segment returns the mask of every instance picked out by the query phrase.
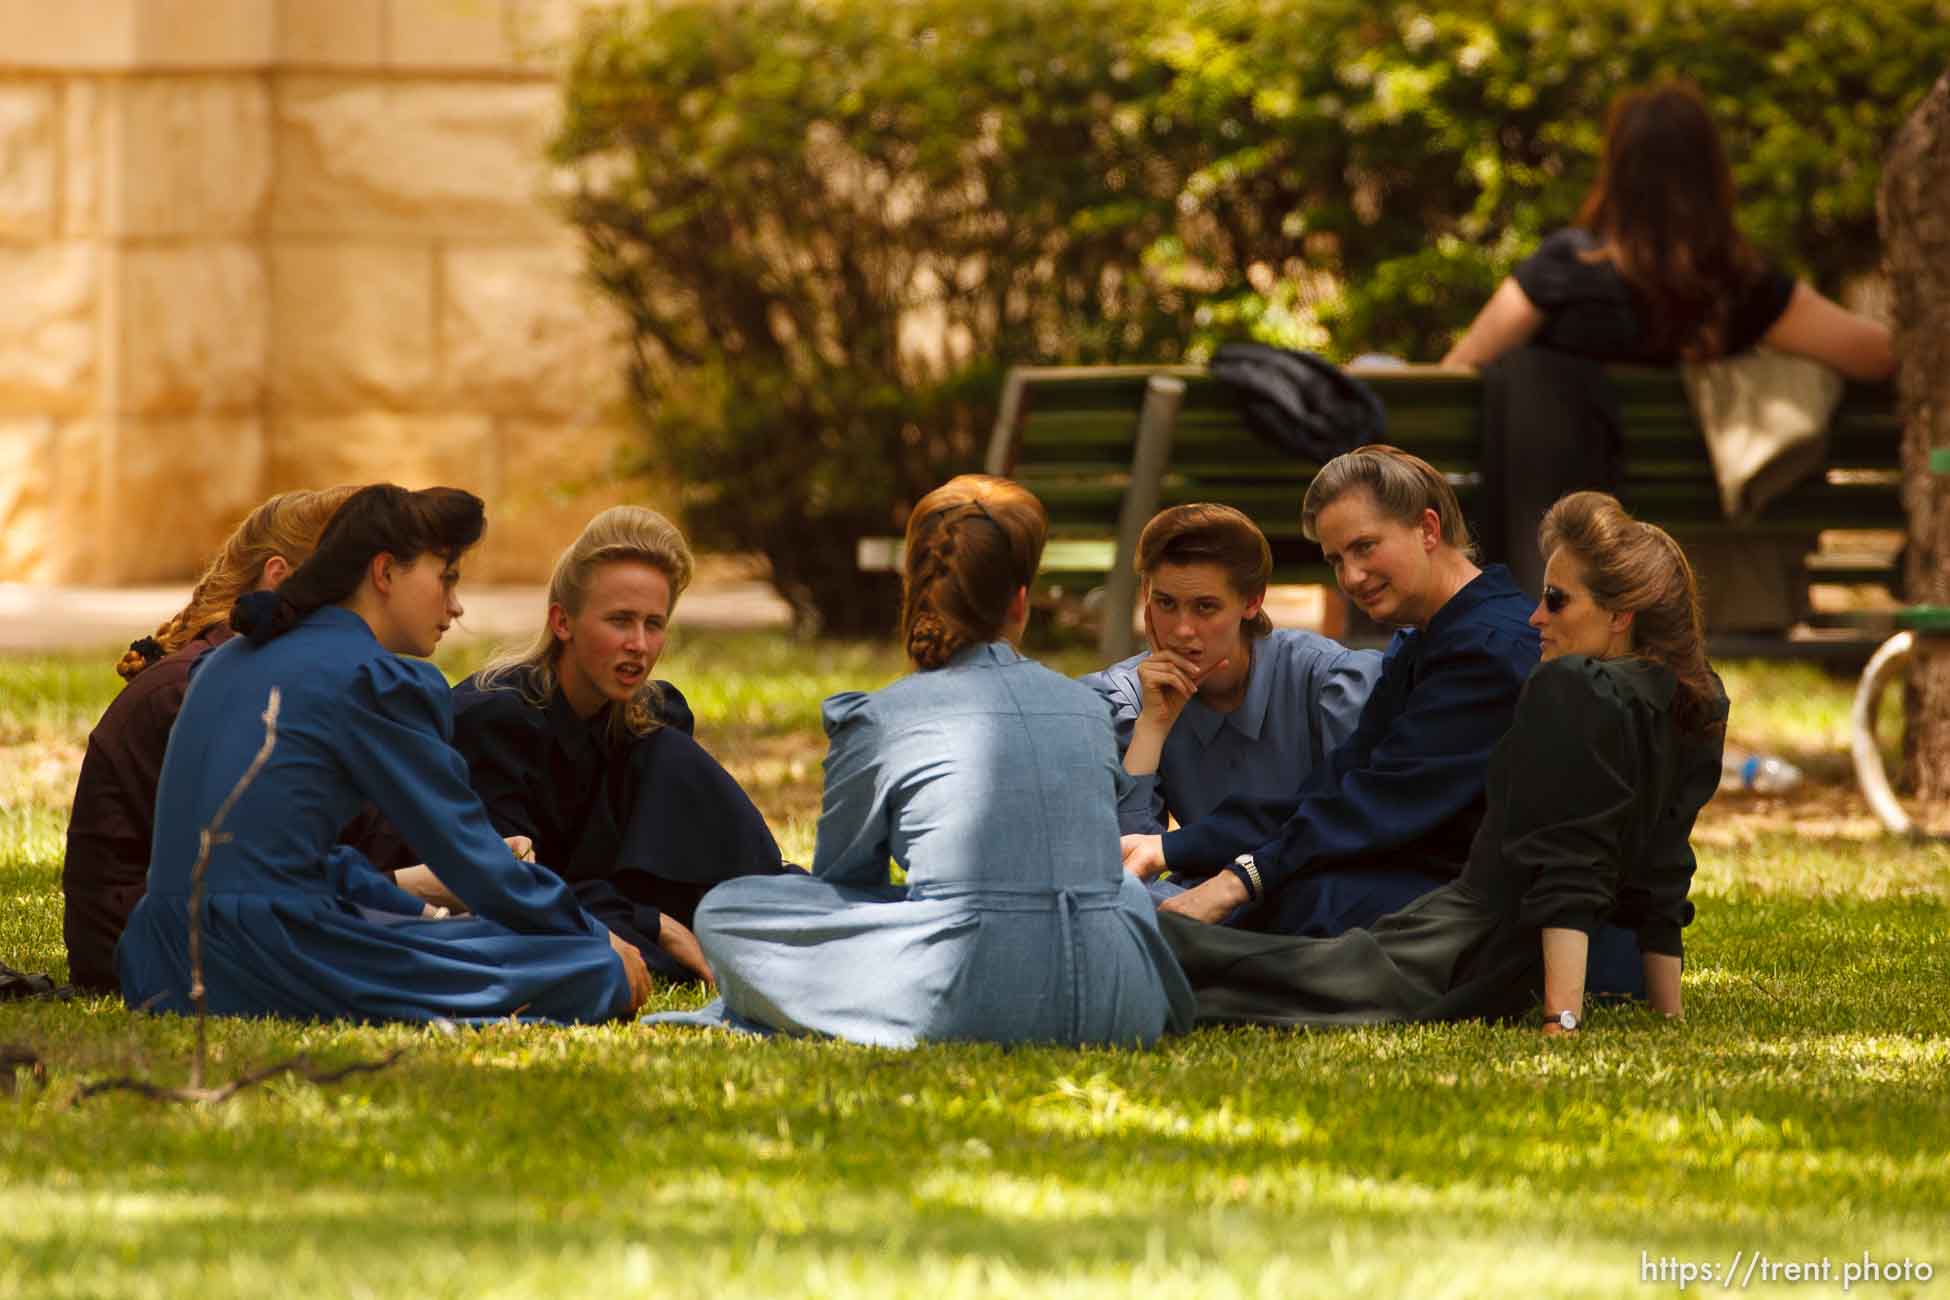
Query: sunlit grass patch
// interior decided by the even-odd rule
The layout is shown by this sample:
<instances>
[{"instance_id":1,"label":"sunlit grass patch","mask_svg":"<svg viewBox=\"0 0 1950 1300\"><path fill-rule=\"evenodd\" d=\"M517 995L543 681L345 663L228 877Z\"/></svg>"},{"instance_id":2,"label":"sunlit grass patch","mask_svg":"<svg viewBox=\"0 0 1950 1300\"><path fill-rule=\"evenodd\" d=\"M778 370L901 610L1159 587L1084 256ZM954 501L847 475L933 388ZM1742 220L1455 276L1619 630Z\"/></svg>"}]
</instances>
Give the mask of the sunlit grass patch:
<instances>
[{"instance_id":1,"label":"sunlit grass patch","mask_svg":"<svg viewBox=\"0 0 1950 1300\"><path fill-rule=\"evenodd\" d=\"M1149 1052L945 1045L905 1052L634 1025L437 1029L225 1020L210 1024L211 1071L218 1079L303 1052L324 1068L410 1049L393 1068L326 1087L282 1078L215 1108L163 1107L129 1095L74 1102L83 1082L129 1071L177 1084L186 1077L193 1026L183 1018L130 1015L113 997L0 1007L0 1042L28 1045L49 1061L49 1082L0 1090L0 1297L815 1295L946 1299L998 1295L1294 1297L1648 1294L1641 1254L1721 1260L1758 1247L1789 1256L1950 1258L1950 999L1950 852L1882 837L1829 768L1792 799L1715 801L1703 821L1680 1025L1638 1008L1592 1007L1587 1034L1546 1041L1530 1026L1433 1025L1300 1033L1255 1029L1205 1030ZM691 698L702 739L748 783L790 859L810 861L818 805L821 697L838 689L870 689L902 671L892 648L702 634L677 640L659 668ZM0 959L62 973L59 877L71 765L115 682L105 660L44 661L0 711ZM1743 666L1731 675L1756 744L1825 746L1849 688L1821 673ZM652 1009L698 1006L700 990L661 990Z\"/></svg>"}]
</instances>

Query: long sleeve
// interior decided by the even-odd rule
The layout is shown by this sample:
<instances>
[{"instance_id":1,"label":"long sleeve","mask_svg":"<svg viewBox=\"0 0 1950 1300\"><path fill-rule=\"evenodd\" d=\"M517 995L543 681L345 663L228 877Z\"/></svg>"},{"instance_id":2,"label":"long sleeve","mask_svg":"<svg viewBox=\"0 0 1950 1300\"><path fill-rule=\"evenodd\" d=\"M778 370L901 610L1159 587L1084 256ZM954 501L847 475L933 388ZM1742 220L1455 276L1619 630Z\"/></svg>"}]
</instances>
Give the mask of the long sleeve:
<instances>
[{"instance_id":1,"label":"long sleeve","mask_svg":"<svg viewBox=\"0 0 1950 1300\"><path fill-rule=\"evenodd\" d=\"M542 711L526 703L515 690L470 688L467 708L457 712L454 721L454 745L465 757L469 781L499 836L526 836L539 843L541 819L533 801L531 777L546 746Z\"/></svg>"},{"instance_id":2,"label":"long sleeve","mask_svg":"<svg viewBox=\"0 0 1950 1300\"><path fill-rule=\"evenodd\" d=\"M1357 730L1363 711L1381 674L1384 656L1373 650L1345 650L1332 659L1316 665L1312 681L1313 733L1320 747L1317 759L1323 760L1344 745Z\"/></svg>"},{"instance_id":3,"label":"long sleeve","mask_svg":"<svg viewBox=\"0 0 1950 1300\"><path fill-rule=\"evenodd\" d=\"M362 665L336 722L339 750L357 788L372 801L471 912L521 933L547 933L604 937L604 928L582 910L560 878L543 866L523 862L511 855L468 782L466 762L448 742L451 731L448 688L432 665L385 656Z\"/></svg>"},{"instance_id":4,"label":"long sleeve","mask_svg":"<svg viewBox=\"0 0 1950 1300\"><path fill-rule=\"evenodd\" d=\"M1097 692L1107 703L1120 763L1127 752L1133 737L1135 722L1141 711L1142 699L1132 667L1138 660L1128 660L1096 673L1085 675L1077 680ZM1120 834L1162 834L1166 828L1167 804L1158 773L1154 772L1118 781L1118 820Z\"/></svg>"},{"instance_id":5,"label":"long sleeve","mask_svg":"<svg viewBox=\"0 0 1950 1300\"><path fill-rule=\"evenodd\" d=\"M1688 894L1697 863L1689 841L1698 812L1717 790L1724 733L1718 730L1708 738L1692 743L1682 742L1677 789L1669 805L1659 811L1659 819L1648 838L1644 861L1635 868L1628 864L1619 881L1612 922L1637 934L1641 951L1683 957L1682 929L1692 922L1695 910Z\"/></svg>"},{"instance_id":6,"label":"long sleeve","mask_svg":"<svg viewBox=\"0 0 1950 1300\"><path fill-rule=\"evenodd\" d=\"M869 695L849 691L828 698L823 707L823 720L830 743L824 766L825 783L812 872L813 876L839 884L884 885L888 880L890 818L880 759L880 740Z\"/></svg>"},{"instance_id":7,"label":"long sleeve","mask_svg":"<svg viewBox=\"0 0 1950 1300\"><path fill-rule=\"evenodd\" d=\"M340 844L328 853L324 865L335 892L345 899L373 910L414 917L424 914L425 903L401 889L390 877L376 868L356 847Z\"/></svg>"},{"instance_id":8,"label":"long sleeve","mask_svg":"<svg viewBox=\"0 0 1950 1300\"><path fill-rule=\"evenodd\" d=\"M1346 772L1357 769L1396 721L1388 700L1407 694L1406 681L1384 682L1370 694L1351 735L1338 746L1325 750L1320 761L1307 775L1293 795L1231 795L1207 815L1164 835L1163 845L1166 863L1176 871L1209 871L1219 869L1243 853L1260 851L1262 875L1271 855L1265 847L1298 812L1311 794L1333 792ZM1383 658L1382 675L1406 678L1410 669L1398 658L1400 639Z\"/></svg>"},{"instance_id":9,"label":"long sleeve","mask_svg":"<svg viewBox=\"0 0 1950 1300\"><path fill-rule=\"evenodd\" d=\"M70 886L92 888L142 886L150 859L156 796L168 738L187 691L187 663L171 658L146 670L114 700L90 736L77 782L68 828L64 878Z\"/></svg>"},{"instance_id":10,"label":"long sleeve","mask_svg":"<svg viewBox=\"0 0 1950 1300\"><path fill-rule=\"evenodd\" d=\"M634 796L616 849L618 869L638 869L667 879L709 884L751 873L775 873L781 869L780 851L760 811L727 771L690 736L673 727L640 738L630 747L628 785Z\"/></svg>"},{"instance_id":11,"label":"long sleeve","mask_svg":"<svg viewBox=\"0 0 1950 1300\"><path fill-rule=\"evenodd\" d=\"M1612 910L1639 803L1638 788L1654 775L1641 770L1641 738L1630 706L1615 693L1596 664L1577 657L1541 667L1525 691L1501 761L1505 772L1500 855L1508 871L1529 882L1521 897L1521 919L1525 926L1564 928L1593 933Z\"/></svg>"},{"instance_id":12,"label":"long sleeve","mask_svg":"<svg viewBox=\"0 0 1950 1300\"><path fill-rule=\"evenodd\" d=\"M1241 852L1254 851L1267 890L1335 862L1379 853L1421 840L1481 800L1489 754L1508 728L1522 681L1534 661L1471 641L1429 650L1420 663L1420 677L1393 717L1365 716L1356 736L1305 781L1297 802L1282 809L1277 801L1229 801L1210 817L1167 838L1164 852L1171 867L1219 867ZM1253 832L1284 812L1284 824L1277 832L1256 837Z\"/></svg>"}]
</instances>

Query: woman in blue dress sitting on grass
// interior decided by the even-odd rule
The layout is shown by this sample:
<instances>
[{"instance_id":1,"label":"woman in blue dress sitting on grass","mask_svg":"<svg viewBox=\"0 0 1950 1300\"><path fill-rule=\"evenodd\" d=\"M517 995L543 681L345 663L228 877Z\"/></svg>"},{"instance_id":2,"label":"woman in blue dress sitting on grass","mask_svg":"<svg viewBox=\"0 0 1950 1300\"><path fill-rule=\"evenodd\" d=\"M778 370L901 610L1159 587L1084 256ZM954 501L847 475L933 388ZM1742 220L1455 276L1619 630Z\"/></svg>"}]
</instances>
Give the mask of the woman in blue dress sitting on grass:
<instances>
[{"instance_id":1,"label":"woman in blue dress sitting on grass","mask_svg":"<svg viewBox=\"0 0 1950 1300\"><path fill-rule=\"evenodd\" d=\"M826 1035L897 1047L938 1040L1140 1045L1189 1025L1191 994L1162 939L1146 888L1121 867L1117 820L1118 794L1125 783L1108 711L1095 691L1025 659L1015 648L1029 615L1028 592L1044 546L1048 520L1036 497L1009 480L973 475L954 479L919 501L907 524L902 634L916 672L873 694L841 693L824 702L826 791L811 876L745 877L716 886L698 908L695 932L718 977L722 1000L701 1014L654 1018ZM906 885L890 885L889 858L906 870Z\"/></svg>"},{"instance_id":2,"label":"woman in blue dress sitting on grass","mask_svg":"<svg viewBox=\"0 0 1950 1300\"><path fill-rule=\"evenodd\" d=\"M1131 783L1118 812L1124 835L1164 835L1172 822L1189 826L1215 813L1229 797L1295 801L1311 772L1354 733L1384 663L1378 650L1353 650L1312 631L1275 628L1263 607L1273 567L1269 541L1246 514L1220 503L1193 503L1168 508L1153 516L1140 535L1135 559L1150 650L1079 679L1106 698ZM1180 893L1211 874L1194 871L1149 883L1160 899Z\"/></svg>"},{"instance_id":3,"label":"woman in blue dress sitting on grass","mask_svg":"<svg viewBox=\"0 0 1950 1300\"><path fill-rule=\"evenodd\" d=\"M463 610L455 594L459 559L484 531L481 499L456 489L372 485L354 493L331 518L314 553L275 590L244 597L230 618L238 636L199 659L164 759L146 895L134 911L116 954L124 997L134 1009L191 1010L187 908L200 837L265 740L261 718L274 688L281 696L274 749L227 815L207 866L200 924L210 1012L372 1021L525 1017L587 1023L627 1015L646 1000L651 985L641 955L585 912L556 874L517 858L491 825L454 749L448 684L425 657ZM446 920L377 871L357 850L336 843L340 828L369 800L473 916Z\"/></svg>"}]
</instances>

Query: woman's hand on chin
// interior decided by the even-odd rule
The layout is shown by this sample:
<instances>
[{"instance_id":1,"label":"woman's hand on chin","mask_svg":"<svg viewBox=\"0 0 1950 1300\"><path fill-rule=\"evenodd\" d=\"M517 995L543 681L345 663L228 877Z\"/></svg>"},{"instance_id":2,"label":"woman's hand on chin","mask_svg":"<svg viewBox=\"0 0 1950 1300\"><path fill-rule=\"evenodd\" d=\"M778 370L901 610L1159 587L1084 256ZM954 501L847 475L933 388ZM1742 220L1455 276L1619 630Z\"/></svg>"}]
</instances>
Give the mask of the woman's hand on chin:
<instances>
[{"instance_id":1,"label":"woman's hand on chin","mask_svg":"<svg viewBox=\"0 0 1950 1300\"><path fill-rule=\"evenodd\" d=\"M1139 663L1137 672L1142 694L1142 702L1138 725L1150 725L1168 733L1191 698L1197 693L1201 680L1211 672L1224 669L1230 661L1223 659L1205 670L1182 656L1167 650L1156 650Z\"/></svg>"},{"instance_id":2,"label":"woman's hand on chin","mask_svg":"<svg viewBox=\"0 0 1950 1300\"><path fill-rule=\"evenodd\" d=\"M1247 887L1231 871L1224 871L1196 887L1159 903L1158 911L1175 913L1200 922L1216 925L1248 900Z\"/></svg>"}]
</instances>

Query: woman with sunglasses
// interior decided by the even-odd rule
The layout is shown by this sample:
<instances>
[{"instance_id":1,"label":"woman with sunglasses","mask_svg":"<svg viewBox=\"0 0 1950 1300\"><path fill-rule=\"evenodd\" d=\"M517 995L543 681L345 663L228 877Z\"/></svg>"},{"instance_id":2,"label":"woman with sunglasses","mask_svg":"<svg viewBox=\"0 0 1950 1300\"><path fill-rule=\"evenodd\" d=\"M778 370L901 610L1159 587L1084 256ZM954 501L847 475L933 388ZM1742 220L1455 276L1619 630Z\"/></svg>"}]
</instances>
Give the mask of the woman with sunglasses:
<instances>
[{"instance_id":1,"label":"woman with sunglasses","mask_svg":"<svg viewBox=\"0 0 1950 1300\"><path fill-rule=\"evenodd\" d=\"M1489 760L1487 812L1461 877L1372 925L1329 940L1253 934L1166 917L1161 922L1198 994L1200 1021L1316 1025L1521 1016L1541 1003L1546 1034L1575 1033L1582 1017L1592 937L1607 919L1636 933L1650 1003L1669 1017L1680 1015L1681 930L1694 916L1687 896L1695 863L1688 841L1696 815L1717 787L1728 704L1705 656L1696 584L1684 552L1662 529L1635 521L1608 495L1585 491L1562 498L1547 514L1540 530L1548 593L1533 615L1544 660L1525 685L1514 724Z\"/></svg>"}]
</instances>

